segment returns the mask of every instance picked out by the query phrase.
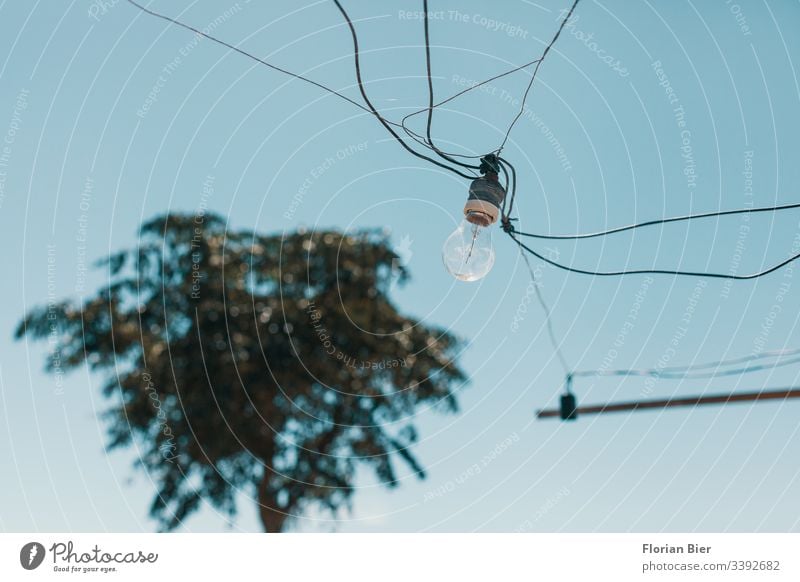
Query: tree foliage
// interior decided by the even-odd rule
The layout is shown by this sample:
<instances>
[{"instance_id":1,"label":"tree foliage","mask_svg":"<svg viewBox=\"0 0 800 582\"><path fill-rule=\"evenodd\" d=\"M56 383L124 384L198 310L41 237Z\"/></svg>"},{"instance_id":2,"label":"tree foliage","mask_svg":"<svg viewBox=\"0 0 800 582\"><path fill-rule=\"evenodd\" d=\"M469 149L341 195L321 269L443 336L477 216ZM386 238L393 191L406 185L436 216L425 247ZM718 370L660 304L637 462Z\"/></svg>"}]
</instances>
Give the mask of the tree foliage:
<instances>
[{"instance_id":1,"label":"tree foliage","mask_svg":"<svg viewBox=\"0 0 800 582\"><path fill-rule=\"evenodd\" d=\"M418 406L436 406L453 412L456 408L454 390L465 378L453 360L460 344L450 334L400 314L388 296L392 280L408 276L385 237L371 230L348 234L331 231L266 237L250 231L229 232L220 216L171 214L143 223L137 248L112 255L103 262L109 273L108 283L82 304L65 302L32 310L20 324L16 335L46 339L56 325L63 368L87 365L104 376L104 393L112 404L107 412L110 448L138 444L141 464L159 488L149 510L163 529L174 529L204 501L232 515L236 512L236 495L243 491L255 496L265 531L284 531L290 517L300 515L314 504L335 512L350 505L357 465L369 465L387 487L397 486L396 461L401 460L422 477L425 473L409 449L417 438L412 416Z\"/></svg>"}]
</instances>

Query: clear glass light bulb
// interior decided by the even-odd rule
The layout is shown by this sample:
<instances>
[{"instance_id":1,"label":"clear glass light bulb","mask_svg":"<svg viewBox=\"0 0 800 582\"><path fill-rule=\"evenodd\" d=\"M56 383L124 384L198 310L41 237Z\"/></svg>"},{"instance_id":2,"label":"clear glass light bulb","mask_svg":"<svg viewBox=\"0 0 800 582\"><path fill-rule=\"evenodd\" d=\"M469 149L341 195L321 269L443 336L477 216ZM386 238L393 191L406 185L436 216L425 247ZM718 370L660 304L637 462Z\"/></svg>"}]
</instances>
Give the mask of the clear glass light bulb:
<instances>
[{"instance_id":1,"label":"clear glass light bulb","mask_svg":"<svg viewBox=\"0 0 800 582\"><path fill-rule=\"evenodd\" d=\"M445 242L442 249L443 261L448 272L457 279L464 281L476 281L484 277L491 269L495 261L495 254L491 239L491 231L489 227L489 221L486 216L480 213L469 213Z\"/></svg>"}]
</instances>

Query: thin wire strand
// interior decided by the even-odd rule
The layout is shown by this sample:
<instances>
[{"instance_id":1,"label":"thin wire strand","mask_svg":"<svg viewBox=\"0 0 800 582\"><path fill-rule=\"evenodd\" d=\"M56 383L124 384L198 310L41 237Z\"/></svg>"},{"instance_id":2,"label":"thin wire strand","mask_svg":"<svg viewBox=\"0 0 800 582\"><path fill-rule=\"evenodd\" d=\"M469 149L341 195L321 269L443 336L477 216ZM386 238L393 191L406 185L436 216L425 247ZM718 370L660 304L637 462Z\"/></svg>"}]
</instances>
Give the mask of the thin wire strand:
<instances>
[{"instance_id":1,"label":"thin wire strand","mask_svg":"<svg viewBox=\"0 0 800 582\"><path fill-rule=\"evenodd\" d=\"M520 249L520 253L525 262L530 275L537 299L545 315L545 321L550 341L560 363L566 375L570 376L570 368L558 342L555 334L552 322L551 312L543 296L536 280L534 271L527 256Z\"/></svg>"},{"instance_id":2,"label":"thin wire strand","mask_svg":"<svg viewBox=\"0 0 800 582\"><path fill-rule=\"evenodd\" d=\"M174 18L147 8L135 0L127 0L128 3L145 13L190 31L198 35L255 61L264 66L317 87L343 100L376 117L408 151L418 157L457 174L461 177L471 180L475 177L460 172L455 169L417 152L411 148L392 130L390 126L401 127L398 123L385 119L379 113L366 98L359 78L359 87L369 106L361 104L340 92L303 75L295 73L269 62L247 51ZM354 34L354 28L349 21L351 30ZM343 11L337 0L336 5Z\"/></svg>"},{"instance_id":3,"label":"thin wire strand","mask_svg":"<svg viewBox=\"0 0 800 582\"><path fill-rule=\"evenodd\" d=\"M505 146L512 130L524 112L527 99L533 85L540 66L559 37L566 24L571 17L577 5L580 0L574 0L572 5L566 16L562 21L554 37L546 47L535 67L528 85L522 99L520 110L512 121L507 130L504 138L501 144L495 153L499 154Z\"/></svg>"},{"instance_id":4,"label":"thin wire strand","mask_svg":"<svg viewBox=\"0 0 800 582\"><path fill-rule=\"evenodd\" d=\"M782 350L768 351L741 357L700 364L694 364L686 366L674 366L659 368L662 372L669 373L690 372L696 370L725 367L770 358L778 358L797 355L800 355L800 349L790 349L788 350ZM618 375L622 372L636 371L641 372L645 372L657 369L641 369L637 370L580 370L572 373L572 377L592 377L599 376Z\"/></svg>"},{"instance_id":5,"label":"thin wire strand","mask_svg":"<svg viewBox=\"0 0 800 582\"><path fill-rule=\"evenodd\" d=\"M773 369L800 363L800 356L785 361L756 365L750 365L735 369L706 372L696 372L691 368L685 370L665 368L659 369L632 369L583 371L571 373L572 377L603 377L620 376L624 377L635 376L653 377L669 379L703 379L739 375ZM713 366L707 365L695 369L707 368ZM719 365L725 365L724 361Z\"/></svg>"},{"instance_id":6,"label":"thin wire strand","mask_svg":"<svg viewBox=\"0 0 800 582\"><path fill-rule=\"evenodd\" d=\"M204 32L190 25L164 14L156 12L142 5L134 0L128 0L126 1L140 10L140 11L183 28L234 51L255 61L267 67L315 86L344 100L368 113L373 114L368 108L343 94L314 80L272 64L255 55L225 41Z\"/></svg>"},{"instance_id":7,"label":"thin wire strand","mask_svg":"<svg viewBox=\"0 0 800 582\"><path fill-rule=\"evenodd\" d=\"M733 280L752 280L769 274L800 258L800 252L765 270L747 275L740 275L676 270L656 269L644 269L613 271L593 271L571 267L552 260L538 253L524 244L514 236L513 229L506 231L513 240L522 248L534 256L560 269L573 273L596 276L614 276L637 275L645 274L700 277Z\"/></svg>"},{"instance_id":8,"label":"thin wire strand","mask_svg":"<svg viewBox=\"0 0 800 582\"><path fill-rule=\"evenodd\" d=\"M471 91L500 78L507 76L539 62L542 58L538 58L527 63L515 67L468 87L433 105L433 109L437 108ZM399 124L409 136L415 139L420 143L423 143L424 137L408 128L406 124L410 118L426 112L429 108L422 108L404 116ZM479 159L482 155L468 155L445 152L448 156L459 157L469 159Z\"/></svg>"},{"instance_id":9,"label":"thin wire strand","mask_svg":"<svg viewBox=\"0 0 800 582\"><path fill-rule=\"evenodd\" d=\"M775 212L800 208L800 203L791 203L777 206L717 211L652 220L590 233L559 235L540 234L515 231L514 234L532 238L556 240L579 240L605 236L655 225L715 217L719 217L740 214L749 214L767 212Z\"/></svg>"}]
</instances>

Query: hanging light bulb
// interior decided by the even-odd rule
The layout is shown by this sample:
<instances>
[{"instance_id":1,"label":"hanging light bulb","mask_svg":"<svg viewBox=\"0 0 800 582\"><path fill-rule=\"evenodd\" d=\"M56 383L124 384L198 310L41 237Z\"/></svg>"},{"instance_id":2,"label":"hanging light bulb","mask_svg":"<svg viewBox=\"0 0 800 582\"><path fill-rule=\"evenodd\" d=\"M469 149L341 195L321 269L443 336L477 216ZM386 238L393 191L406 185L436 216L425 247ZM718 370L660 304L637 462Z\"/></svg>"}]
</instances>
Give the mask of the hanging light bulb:
<instances>
[{"instance_id":1,"label":"hanging light bulb","mask_svg":"<svg viewBox=\"0 0 800 582\"><path fill-rule=\"evenodd\" d=\"M485 174L471 183L467 202L464 208L464 218L453 233L446 240L442 249L443 262L449 273L457 279L464 281L476 281L488 274L495 262L495 254L491 238L491 225L497 221L502 203L505 197L505 191L499 183L497 175L499 166L495 155L489 155L482 159L481 171Z\"/></svg>"},{"instance_id":2,"label":"hanging light bulb","mask_svg":"<svg viewBox=\"0 0 800 582\"><path fill-rule=\"evenodd\" d=\"M495 261L495 255L491 239L491 231L486 227L490 224L483 214L474 212L466 215L452 234L448 237L443 246L442 253L445 266L449 273L456 278L463 281L475 281L484 277L491 269Z\"/></svg>"}]
</instances>

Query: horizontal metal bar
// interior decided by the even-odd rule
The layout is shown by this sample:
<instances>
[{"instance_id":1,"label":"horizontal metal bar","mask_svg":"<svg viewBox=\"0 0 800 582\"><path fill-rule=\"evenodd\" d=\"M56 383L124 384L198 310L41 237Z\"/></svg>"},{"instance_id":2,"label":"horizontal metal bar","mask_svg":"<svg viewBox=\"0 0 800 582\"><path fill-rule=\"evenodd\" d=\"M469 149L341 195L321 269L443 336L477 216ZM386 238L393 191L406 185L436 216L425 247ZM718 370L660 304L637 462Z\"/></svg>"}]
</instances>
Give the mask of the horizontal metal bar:
<instances>
[{"instance_id":1,"label":"horizontal metal bar","mask_svg":"<svg viewBox=\"0 0 800 582\"><path fill-rule=\"evenodd\" d=\"M577 408L577 416L592 414L598 414L618 412L668 408L673 407L690 407L717 404L726 404L740 402L774 400L800 398L800 387L792 387L756 392L745 392L684 397L656 400L633 401L586 406ZM560 409L546 409L537 411L537 418L552 418L560 416Z\"/></svg>"}]
</instances>

